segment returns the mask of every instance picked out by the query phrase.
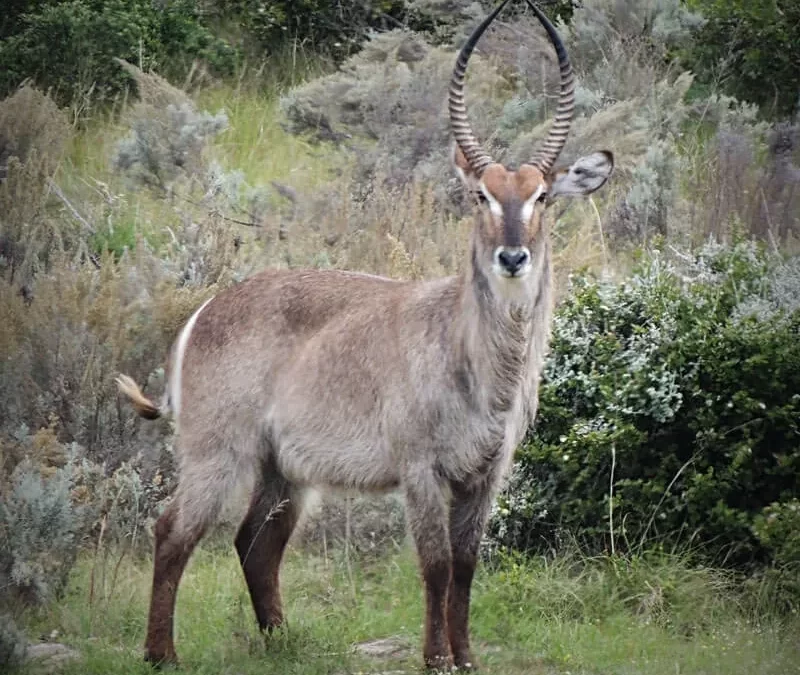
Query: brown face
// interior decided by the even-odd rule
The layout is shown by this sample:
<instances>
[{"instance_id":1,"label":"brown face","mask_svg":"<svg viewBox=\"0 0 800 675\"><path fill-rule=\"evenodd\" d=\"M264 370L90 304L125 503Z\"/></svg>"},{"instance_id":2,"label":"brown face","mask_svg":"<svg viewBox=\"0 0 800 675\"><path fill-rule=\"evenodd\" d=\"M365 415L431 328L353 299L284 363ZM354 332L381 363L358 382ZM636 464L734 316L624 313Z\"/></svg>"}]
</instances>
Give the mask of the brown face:
<instances>
[{"instance_id":1,"label":"brown face","mask_svg":"<svg viewBox=\"0 0 800 675\"><path fill-rule=\"evenodd\" d=\"M493 270L498 276L508 278L525 277L531 270L531 249L541 230L546 198L549 185L547 179L537 167L525 164L516 171L510 171L499 164L491 164L486 168L477 185L479 198L483 203L484 214L480 222L479 235L485 252L492 257Z\"/></svg>"},{"instance_id":2,"label":"brown face","mask_svg":"<svg viewBox=\"0 0 800 675\"><path fill-rule=\"evenodd\" d=\"M526 277L532 269L531 252L540 238L546 236L543 221L546 205L563 196L574 197L590 194L604 185L611 174L614 164L613 154L607 151L598 151L580 158L571 165L545 174L536 166L524 164L516 171L512 171L497 163L489 163L479 175L470 165L460 147L455 146L453 152L454 165L468 192L481 201L481 212L477 225L478 263L490 267L496 276L505 279L516 279Z\"/></svg>"}]
</instances>

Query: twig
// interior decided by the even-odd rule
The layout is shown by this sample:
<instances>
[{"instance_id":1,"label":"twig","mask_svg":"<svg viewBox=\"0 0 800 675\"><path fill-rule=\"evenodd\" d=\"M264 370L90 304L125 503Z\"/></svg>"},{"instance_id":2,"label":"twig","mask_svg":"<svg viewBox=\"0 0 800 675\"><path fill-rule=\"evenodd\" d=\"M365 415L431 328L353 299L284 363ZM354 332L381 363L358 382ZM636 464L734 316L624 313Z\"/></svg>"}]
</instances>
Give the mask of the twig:
<instances>
[{"instance_id":1,"label":"twig","mask_svg":"<svg viewBox=\"0 0 800 675\"><path fill-rule=\"evenodd\" d=\"M641 550L643 548L646 537L654 521L658 511L670 490L684 470L697 458L697 454L695 454L680 467L665 490L659 502L656 506L641 538L639 546Z\"/></svg>"},{"instance_id":2,"label":"twig","mask_svg":"<svg viewBox=\"0 0 800 675\"><path fill-rule=\"evenodd\" d=\"M345 529L345 558L346 568L353 598L355 600L356 596L355 583L353 577L350 555L351 529L351 499L349 495L345 497L346 512Z\"/></svg>"},{"instance_id":3,"label":"twig","mask_svg":"<svg viewBox=\"0 0 800 675\"><path fill-rule=\"evenodd\" d=\"M176 194L175 196L197 207L206 209L209 214L217 216L226 221L229 222L250 227L261 227L261 224L239 220L223 214L216 209L211 209L185 196Z\"/></svg>"},{"instance_id":4,"label":"twig","mask_svg":"<svg viewBox=\"0 0 800 675\"><path fill-rule=\"evenodd\" d=\"M91 224L83 217L71 203L57 184L53 180L49 180L49 185L54 192L61 200L70 211L76 220L78 220L91 234L95 234L95 230Z\"/></svg>"},{"instance_id":5,"label":"twig","mask_svg":"<svg viewBox=\"0 0 800 675\"><path fill-rule=\"evenodd\" d=\"M609 522L611 542L611 553L613 557L615 554L615 539L613 519L613 507L614 485L614 477L616 460L615 443L612 443L611 449L612 455L612 460L610 480L609 503Z\"/></svg>"},{"instance_id":6,"label":"twig","mask_svg":"<svg viewBox=\"0 0 800 675\"><path fill-rule=\"evenodd\" d=\"M779 254L779 249L773 232L773 228L769 213L769 208L764 191L763 186L759 186L759 190L763 202L765 217L767 221L767 232L769 236L769 240L773 248L774 253Z\"/></svg>"},{"instance_id":7,"label":"twig","mask_svg":"<svg viewBox=\"0 0 800 675\"><path fill-rule=\"evenodd\" d=\"M604 264L604 271L608 271L608 259L607 252L602 224L601 216L598 208L593 198L594 197L589 197L589 201L593 207L597 220L603 254Z\"/></svg>"},{"instance_id":8,"label":"twig","mask_svg":"<svg viewBox=\"0 0 800 675\"><path fill-rule=\"evenodd\" d=\"M111 580L110 587L106 593L106 600L109 600L113 594L115 588L119 570L128 550L128 547L123 546L122 551L114 567Z\"/></svg>"},{"instance_id":9,"label":"twig","mask_svg":"<svg viewBox=\"0 0 800 675\"><path fill-rule=\"evenodd\" d=\"M265 526L273 517L281 512L285 506L289 503L289 499L284 499L269 510L254 536L252 538L249 546L242 560L242 565L244 565L247 561L255 543Z\"/></svg>"},{"instance_id":10,"label":"twig","mask_svg":"<svg viewBox=\"0 0 800 675\"><path fill-rule=\"evenodd\" d=\"M90 574L90 583L88 603L90 607L93 605L95 590L95 573L97 564L97 560L102 546L102 542L107 523L107 515L104 513L101 523L100 531L96 547L95 554Z\"/></svg>"}]
</instances>

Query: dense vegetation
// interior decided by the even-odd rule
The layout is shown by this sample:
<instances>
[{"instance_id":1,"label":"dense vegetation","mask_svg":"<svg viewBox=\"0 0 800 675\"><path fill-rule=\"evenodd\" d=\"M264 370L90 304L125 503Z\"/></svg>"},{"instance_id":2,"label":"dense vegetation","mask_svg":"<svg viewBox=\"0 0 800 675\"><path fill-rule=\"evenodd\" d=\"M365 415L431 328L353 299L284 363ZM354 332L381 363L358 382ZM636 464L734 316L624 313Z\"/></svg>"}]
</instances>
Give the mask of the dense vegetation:
<instances>
[{"instance_id":1,"label":"dense vegetation","mask_svg":"<svg viewBox=\"0 0 800 675\"><path fill-rule=\"evenodd\" d=\"M194 2L183 0L148 1L62 0L10 0L0 21L0 95L7 95L26 77L34 78L41 87L52 88L59 101L79 106L80 115L94 102L112 100L133 83L112 58L122 58L181 82L199 63L213 74L228 75L248 57L279 52L288 45L338 61L359 50L372 32L401 27L423 32L436 43L456 37L465 20L474 20L493 3L464 0L351 0L333 3L322 0L230 0ZM629 32L631 25L640 24L643 30L635 36L650 50L673 31L675 21L691 26L696 35L687 46L670 45L672 58L679 52L682 66L694 72L707 91L718 87L740 99L761 105L764 114L777 117L793 114L800 104L800 69L796 48L800 35L800 11L792 0L685 0L686 9L673 0L625 5L625 13L611 2L581 2L577 0L556 0L541 4L555 18L569 22L576 8L588 12L601 27L605 22L619 37ZM513 6L508 14L521 11Z\"/></svg>"},{"instance_id":2,"label":"dense vegetation","mask_svg":"<svg viewBox=\"0 0 800 675\"><path fill-rule=\"evenodd\" d=\"M640 550L660 543L669 548L699 549L698 555L729 564L773 563L791 565L800 563L797 537L788 534L800 526L798 427L800 420L800 310L800 266L779 262L750 244L731 247L706 247L689 260L666 261L661 255L652 256L621 285L576 278L570 295L561 306L554 328L553 353L544 378L540 416L528 443L521 450L513 482L498 520L498 536L516 548L540 550L558 546L565 533L573 533L587 550Z\"/></svg>"},{"instance_id":3,"label":"dense vegetation","mask_svg":"<svg viewBox=\"0 0 800 675\"><path fill-rule=\"evenodd\" d=\"M343 267L407 278L433 277L458 271L466 250L472 213L449 166L450 137L443 102L455 47L488 6L464 0L378 0L342 2L11 0L0 18L0 512L0 660L19 660L21 635L7 614L13 609L29 632L52 622L84 640L98 628L93 604L83 615L83 592L95 599L108 578L106 606L128 648L139 641L144 609L112 608L116 579L140 587L154 521L175 481L169 423L143 424L116 397L112 377L126 371L156 393L163 385L163 359L178 327L203 299L265 266ZM617 169L607 189L558 213L554 236L559 302L537 423L520 449L511 482L498 503L485 548L484 637L497 640L493 620L519 626L513 637L528 650L548 650L546 637L559 634L540 671L571 669L569 625L582 635L578 669L613 668L631 655L590 659L594 620L610 640L652 624L651 641L672 644L691 633L699 654L705 643L738 642L725 658L752 672L738 641L754 626L763 632L752 656L777 674L793 654L774 645L800 603L800 274L796 254L800 222L798 88L796 13L792 3L722 3L715 0L565 0L545 6L558 19L578 78L576 118L563 160L600 146L614 149ZM557 84L549 45L521 1L488 34L471 66L467 94L473 124L497 157L525 161L547 129ZM327 562L329 543L346 542L347 570L358 553L366 586L382 565L392 568L403 531L402 510L395 501L332 501L298 543ZM486 608L501 600L518 613L541 603L544 615L519 624ZM708 622L690 617L691 599L719 592L724 603L709 606ZM659 650L638 662L645 672L676 672ZM321 654L340 644L316 627L306 636ZM530 672L529 665L498 657L498 672ZM109 649L99 648L95 672L108 670ZM280 668L302 647L287 642ZM412 567L401 559L397 593ZM233 562L212 552L208 568ZM557 569L539 595L530 589ZM706 673L700 657L682 665ZM335 593L352 594L353 576Z\"/></svg>"}]
</instances>

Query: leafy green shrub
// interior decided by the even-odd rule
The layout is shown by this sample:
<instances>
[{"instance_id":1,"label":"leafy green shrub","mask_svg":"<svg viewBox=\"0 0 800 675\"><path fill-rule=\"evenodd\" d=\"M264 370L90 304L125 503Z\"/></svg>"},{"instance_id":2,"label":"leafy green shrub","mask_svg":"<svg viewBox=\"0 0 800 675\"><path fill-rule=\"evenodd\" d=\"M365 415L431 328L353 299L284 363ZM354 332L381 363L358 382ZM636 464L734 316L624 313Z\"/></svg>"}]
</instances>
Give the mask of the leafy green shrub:
<instances>
[{"instance_id":1,"label":"leafy green shrub","mask_svg":"<svg viewBox=\"0 0 800 675\"><path fill-rule=\"evenodd\" d=\"M55 596L63 587L77 554L78 543L76 539L82 525L82 510L74 506L71 499L72 480L71 467L57 469L47 478L31 462L27 461L16 467L8 493L0 505L0 587L3 595L19 597L27 601L43 602Z\"/></svg>"},{"instance_id":2,"label":"leafy green shrub","mask_svg":"<svg viewBox=\"0 0 800 675\"><path fill-rule=\"evenodd\" d=\"M771 551L773 559L777 565L800 565L800 499L796 498L785 502L770 504L755 519L753 529L760 542Z\"/></svg>"},{"instance_id":3,"label":"leafy green shrub","mask_svg":"<svg viewBox=\"0 0 800 675\"><path fill-rule=\"evenodd\" d=\"M0 96L8 94L26 78L33 78L39 87L50 90L57 102L81 107L89 101L109 101L129 88L132 79L113 61L114 56L138 63L145 69L155 69L168 77L180 77L186 74L195 59L203 60L216 72L231 73L235 63L235 51L226 43L213 35L201 22L195 3L179 0L157 3L146 0L73 0L44 6L37 11L24 15L18 32L0 41Z\"/></svg>"},{"instance_id":4,"label":"leafy green shrub","mask_svg":"<svg viewBox=\"0 0 800 675\"><path fill-rule=\"evenodd\" d=\"M591 552L612 548L634 550L656 544L697 548L700 555L740 565L777 559L786 546L794 550L789 527L766 527L761 510L776 502L779 515L788 515L798 495L800 400L800 313L797 302L800 278L798 263L780 264L750 244L729 248L709 246L696 256L668 264L660 254L646 260L632 278L619 286L580 277L555 318L551 356L546 366L536 427L520 451L509 489L500 501L492 532L497 541L524 550L539 550L558 545L564 536L575 535Z\"/></svg>"},{"instance_id":5,"label":"leafy green shrub","mask_svg":"<svg viewBox=\"0 0 800 675\"><path fill-rule=\"evenodd\" d=\"M785 613L797 614L800 609L800 500L796 498L782 502L776 502L767 506L754 518L753 531L759 542L769 553L773 566L762 570L746 583L756 586L761 585L766 591L757 596L763 606L755 609L777 609Z\"/></svg>"},{"instance_id":6,"label":"leafy green shrub","mask_svg":"<svg viewBox=\"0 0 800 675\"><path fill-rule=\"evenodd\" d=\"M800 41L800 5L794 0L688 0L687 5L704 16L706 21L695 41L688 45L685 54L686 63L697 73L700 80L706 84L720 82L727 91L738 98L761 105L767 111L777 116L790 116L800 109L800 70L797 65L797 46Z\"/></svg>"},{"instance_id":7,"label":"leafy green shrub","mask_svg":"<svg viewBox=\"0 0 800 675\"><path fill-rule=\"evenodd\" d=\"M315 50L329 54L337 59L358 51L371 29L383 29L397 25L405 12L406 0L345 0L333 3L326 0L275 0L269 3L258 0L224 0L217 5L217 12L226 18L234 18L261 42L268 51L272 51L289 41L309 45Z\"/></svg>"}]
</instances>

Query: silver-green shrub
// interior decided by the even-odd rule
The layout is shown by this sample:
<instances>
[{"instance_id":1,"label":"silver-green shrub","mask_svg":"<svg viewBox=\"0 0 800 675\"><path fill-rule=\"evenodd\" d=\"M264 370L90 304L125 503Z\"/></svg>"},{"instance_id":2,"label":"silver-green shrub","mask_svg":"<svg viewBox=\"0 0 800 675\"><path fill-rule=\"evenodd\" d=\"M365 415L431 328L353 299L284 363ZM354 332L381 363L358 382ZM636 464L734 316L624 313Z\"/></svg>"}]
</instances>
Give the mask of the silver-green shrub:
<instances>
[{"instance_id":1,"label":"silver-green shrub","mask_svg":"<svg viewBox=\"0 0 800 675\"><path fill-rule=\"evenodd\" d=\"M2 664L3 668L12 670L21 665L24 660L26 652L27 642L22 632L18 629L11 616L0 612L0 664Z\"/></svg>"},{"instance_id":2,"label":"silver-green shrub","mask_svg":"<svg viewBox=\"0 0 800 675\"><path fill-rule=\"evenodd\" d=\"M9 490L0 504L0 593L34 602L44 602L54 597L63 587L78 551L78 539L83 523L82 509L72 504L71 493L73 485L71 465L56 469L47 477L30 461L25 461L17 466L12 476Z\"/></svg>"}]
</instances>

